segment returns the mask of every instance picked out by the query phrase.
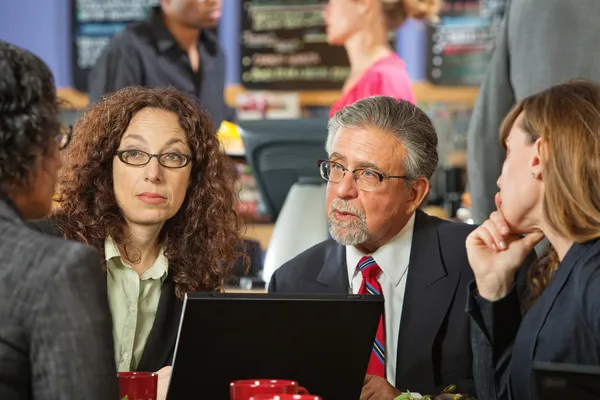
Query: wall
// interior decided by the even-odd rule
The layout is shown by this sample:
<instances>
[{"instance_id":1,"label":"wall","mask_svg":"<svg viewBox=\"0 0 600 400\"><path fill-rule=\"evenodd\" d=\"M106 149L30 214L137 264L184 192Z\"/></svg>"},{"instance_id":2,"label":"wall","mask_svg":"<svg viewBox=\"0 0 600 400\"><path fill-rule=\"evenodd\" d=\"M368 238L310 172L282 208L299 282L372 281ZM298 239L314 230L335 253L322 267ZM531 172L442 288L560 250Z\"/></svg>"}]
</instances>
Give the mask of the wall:
<instances>
[{"instance_id":1,"label":"wall","mask_svg":"<svg viewBox=\"0 0 600 400\"><path fill-rule=\"evenodd\" d=\"M0 39L13 43L27 49L40 56L50 67L55 75L57 86L66 88L72 84L71 69L70 16L70 0L0 0ZM398 33L397 48L399 55L406 60L408 73L413 80L425 79L426 58L425 47L426 43L425 26L418 21L408 21ZM240 11L240 0L223 0L223 15L220 28L221 42L227 57L227 83L239 83L239 44L238 40Z\"/></svg>"}]
</instances>

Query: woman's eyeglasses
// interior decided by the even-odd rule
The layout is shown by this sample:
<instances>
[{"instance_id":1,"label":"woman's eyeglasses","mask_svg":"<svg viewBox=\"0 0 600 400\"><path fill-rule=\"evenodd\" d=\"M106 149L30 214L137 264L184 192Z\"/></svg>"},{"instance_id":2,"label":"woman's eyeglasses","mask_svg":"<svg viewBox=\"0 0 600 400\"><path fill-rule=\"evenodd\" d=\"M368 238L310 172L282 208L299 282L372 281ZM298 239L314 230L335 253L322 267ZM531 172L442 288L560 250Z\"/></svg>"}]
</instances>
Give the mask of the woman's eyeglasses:
<instances>
[{"instance_id":1,"label":"woman's eyeglasses","mask_svg":"<svg viewBox=\"0 0 600 400\"><path fill-rule=\"evenodd\" d=\"M152 154L139 150L118 150L115 155L125 164L136 166L143 166L148 164L152 158L157 158L159 164L167 168L182 168L188 165L191 161L192 156L175 152L171 152L159 154Z\"/></svg>"}]
</instances>

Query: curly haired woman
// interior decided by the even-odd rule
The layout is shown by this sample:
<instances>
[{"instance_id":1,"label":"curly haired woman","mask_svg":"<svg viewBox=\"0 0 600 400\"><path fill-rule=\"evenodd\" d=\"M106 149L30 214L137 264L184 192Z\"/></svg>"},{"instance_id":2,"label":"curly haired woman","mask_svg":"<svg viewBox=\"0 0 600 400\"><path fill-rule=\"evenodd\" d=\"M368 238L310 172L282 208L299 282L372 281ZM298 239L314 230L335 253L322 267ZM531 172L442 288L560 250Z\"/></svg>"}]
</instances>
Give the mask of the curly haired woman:
<instances>
[{"instance_id":1,"label":"curly haired woman","mask_svg":"<svg viewBox=\"0 0 600 400\"><path fill-rule=\"evenodd\" d=\"M85 243L98 249L105 261L109 302L112 314L116 364L119 371L155 371L171 363L183 300L185 292L218 291L222 289L230 264L235 258L234 247L238 240L240 223L234 208L234 173L207 116L190 97L177 90L128 87L112 94L93 104L74 126L73 139L62 171L57 209L51 217L52 224L64 237Z\"/></svg>"}]
</instances>

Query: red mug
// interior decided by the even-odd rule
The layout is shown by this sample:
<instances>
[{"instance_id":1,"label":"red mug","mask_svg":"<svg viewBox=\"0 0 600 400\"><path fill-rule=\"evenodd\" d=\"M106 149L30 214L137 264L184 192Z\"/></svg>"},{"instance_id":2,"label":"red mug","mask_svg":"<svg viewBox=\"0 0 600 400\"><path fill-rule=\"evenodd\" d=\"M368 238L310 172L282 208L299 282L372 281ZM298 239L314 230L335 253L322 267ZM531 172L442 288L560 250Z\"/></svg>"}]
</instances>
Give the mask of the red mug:
<instances>
[{"instance_id":1,"label":"red mug","mask_svg":"<svg viewBox=\"0 0 600 400\"><path fill-rule=\"evenodd\" d=\"M308 394L308 391L304 388L299 386L296 381L288 380L248 379L250 380L238 380L230 383L230 400L249 400L252 396L262 394Z\"/></svg>"},{"instance_id":2,"label":"red mug","mask_svg":"<svg viewBox=\"0 0 600 400\"><path fill-rule=\"evenodd\" d=\"M294 395L288 394L264 394L262 395L257 395L250 398L250 400L322 400L322 398L318 396L306 394L298 394Z\"/></svg>"},{"instance_id":3,"label":"red mug","mask_svg":"<svg viewBox=\"0 0 600 400\"><path fill-rule=\"evenodd\" d=\"M120 395L120 399L127 397L127 400L156 400L157 398L158 375L150 372L118 372Z\"/></svg>"}]
</instances>

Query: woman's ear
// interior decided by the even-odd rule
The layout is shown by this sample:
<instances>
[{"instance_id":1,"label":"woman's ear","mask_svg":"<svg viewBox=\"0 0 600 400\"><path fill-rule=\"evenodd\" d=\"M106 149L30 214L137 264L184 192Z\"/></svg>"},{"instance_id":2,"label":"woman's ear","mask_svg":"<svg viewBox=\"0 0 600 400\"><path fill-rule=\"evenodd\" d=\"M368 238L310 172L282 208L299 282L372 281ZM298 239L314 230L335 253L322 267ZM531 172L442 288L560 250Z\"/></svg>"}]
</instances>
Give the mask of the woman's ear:
<instances>
[{"instance_id":1,"label":"woman's ear","mask_svg":"<svg viewBox=\"0 0 600 400\"><path fill-rule=\"evenodd\" d=\"M547 144L542 138L538 138L533 145L532 155L530 167L532 176L537 179L541 179L543 171L545 162L545 158L547 155Z\"/></svg>"}]
</instances>

